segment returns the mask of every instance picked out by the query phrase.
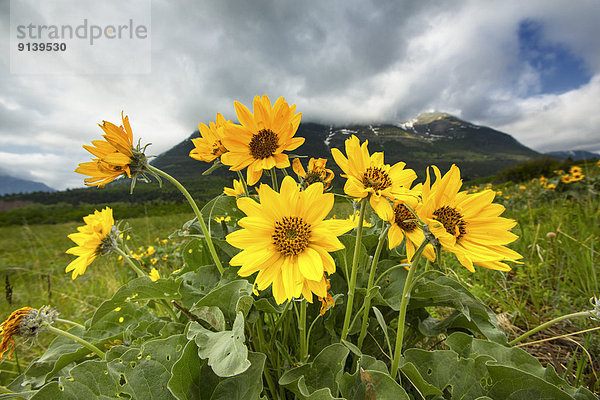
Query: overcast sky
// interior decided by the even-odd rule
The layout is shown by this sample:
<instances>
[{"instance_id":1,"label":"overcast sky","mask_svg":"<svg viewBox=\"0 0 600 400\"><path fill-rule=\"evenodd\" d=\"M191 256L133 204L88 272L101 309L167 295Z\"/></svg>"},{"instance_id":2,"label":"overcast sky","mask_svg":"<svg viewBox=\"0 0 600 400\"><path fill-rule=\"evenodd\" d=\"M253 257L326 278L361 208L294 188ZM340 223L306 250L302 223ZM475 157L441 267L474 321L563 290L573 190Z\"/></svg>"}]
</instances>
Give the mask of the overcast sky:
<instances>
[{"instance_id":1,"label":"overcast sky","mask_svg":"<svg viewBox=\"0 0 600 400\"><path fill-rule=\"evenodd\" d=\"M384 123L402 122L428 111L447 112L474 123L486 125L511 134L522 143L538 151L582 149L600 153L600 0L412 1L349 0L329 1L168 1L152 0L148 40L152 41L150 73L79 74L67 69L62 74L28 74L10 70L10 2L0 1L0 171L11 175L42 182L57 189L82 186L84 177L73 172L78 163L90 160L90 155L80 146L100 137L99 121L119 122L121 109L129 116L135 137L153 143L148 154L159 154L191 135L199 122L210 123L218 112L235 120L234 99L250 106L253 95L268 94L272 100L282 95L303 114L302 120L338 124L353 122ZM135 20L145 2L107 3L102 8L103 15ZM139 58L125 51L116 55L125 67ZM96 63L88 55L77 60L78 66ZM96 56L105 57L100 46ZM60 11L68 17L69 7Z\"/></svg>"}]
</instances>

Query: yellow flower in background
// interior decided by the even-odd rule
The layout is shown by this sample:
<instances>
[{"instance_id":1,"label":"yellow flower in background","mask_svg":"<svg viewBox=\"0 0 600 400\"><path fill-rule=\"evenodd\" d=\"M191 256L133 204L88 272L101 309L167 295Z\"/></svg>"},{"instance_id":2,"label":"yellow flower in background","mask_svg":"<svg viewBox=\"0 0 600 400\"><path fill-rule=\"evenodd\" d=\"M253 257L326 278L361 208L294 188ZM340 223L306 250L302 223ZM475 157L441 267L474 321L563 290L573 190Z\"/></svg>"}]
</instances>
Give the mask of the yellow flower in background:
<instances>
[{"instance_id":1,"label":"yellow flower in background","mask_svg":"<svg viewBox=\"0 0 600 400\"><path fill-rule=\"evenodd\" d=\"M216 122L210 122L208 126L202 123L199 123L199 130L201 137L192 139L192 143L196 146L190 151L189 156L197 160L207 162L211 162L228 151L222 143L222 140L224 136L224 130L225 126L233 123L229 120L226 120L219 112L216 116Z\"/></svg>"},{"instance_id":2,"label":"yellow flower in background","mask_svg":"<svg viewBox=\"0 0 600 400\"><path fill-rule=\"evenodd\" d=\"M571 178L571 182L574 182L582 180L585 176L585 175L580 172L574 172L576 173L572 173Z\"/></svg>"},{"instance_id":3,"label":"yellow flower in background","mask_svg":"<svg viewBox=\"0 0 600 400\"><path fill-rule=\"evenodd\" d=\"M412 259L416 250L425 238L423 231L417 224L415 215L411 212L404 202L396 200L393 204L393 217L388 221L391 225L388 231L388 243L389 249L393 249L402 243L406 237L406 250L409 263ZM435 251L432 245L428 244L422 253L431 261L435 261Z\"/></svg>"},{"instance_id":4,"label":"yellow flower in background","mask_svg":"<svg viewBox=\"0 0 600 400\"><path fill-rule=\"evenodd\" d=\"M345 220L346 221L350 224L352 224L353 229L358 227L360 214L359 210L355 210L354 214L349 215ZM366 220L366 215L363 221L363 227L368 228L372 227L372 224Z\"/></svg>"},{"instance_id":5,"label":"yellow flower in background","mask_svg":"<svg viewBox=\"0 0 600 400\"><path fill-rule=\"evenodd\" d=\"M557 185L550 183L552 184L548 184L545 188L548 190L555 190L556 186Z\"/></svg>"},{"instance_id":6,"label":"yellow flower in background","mask_svg":"<svg viewBox=\"0 0 600 400\"><path fill-rule=\"evenodd\" d=\"M231 217L229 216L225 216L227 217L216 217L214 218L215 222L219 223L224 222L229 222L231 221Z\"/></svg>"},{"instance_id":7,"label":"yellow flower in background","mask_svg":"<svg viewBox=\"0 0 600 400\"><path fill-rule=\"evenodd\" d=\"M572 180L571 176L567 174L568 175L565 175L561 176L561 181L566 184L571 183L572 181Z\"/></svg>"},{"instance_id":8,"label":"yellow flower in background","mask_svg":"<svg viewBox=\"0 0 600 400\"><path fill-rule=\"evenodd\" d=\"M493 190L487 190L474 194L459 191L462 184L459 168L453 165L443 177L437 167L433 167L436 179L432 185L428 169L426 181L422 189L422 206L418 208L417 213L421 220L426 224L434 237L441 245L443 250L453 252L461 264L471 271L475 271L474 264L487 268L506 271L511 268L502 261L514 261L523 257L505 246L518 238L510 229L516 225L516 221L500 217L505 209L502 205L492 203L495 195Z\"/></svg>"},{"instance_id":9,"label":"yellow flower in background","mask_svg":"<svg viewBox=\"0 0 600 400\"><path fill-rule=\"evenodd\" d=\"M519 188L521 190L525 190L528 188L524 185L520 185Z\"/></svg>"},{"instance_id":10,"label":"yellow flower in background","mask_svg":"<svg viewBox=\"0 0 600 400\"><path fill-rule=\"evenodd\" d=\"M34 309L30 307L23 307L12 312L8 318L1 325L1 330L0 335L2 335L2 340L0 344L0 359L3 359L3 355L10 348L8 358L11 359L15 346L14 336L19 334L21 323L24 317L31 313Z\"/></svg>"},{"instance_id":11,"label":"yellow flower in background","mask_svg":"<svg viewBox=\"0 0 600 400\"><path fill-rule=\"evenodd\" d=\"M327 297L318 297L318 299L321 303L320 314L322 317L326 312L327 311L335 306L335 302L333 298L333 297L329 291L331 287L331 285L329 279L325 278L326 282Z\"/></svg>"},{"instance_id":12,"label":"yellow flower in background","mask_svg":"<svg viewBox=\"0 0 600 400\"><path fill-rule=\"evenodd\" d=\"M153 255L155 252L155 248L153 246L149 246L146 251L145 254L148 256Z\"/></svg>"},{"instance_id":13,"label":"yellow flower in background","mask_svg":"<svg viewBox=\"0 0 600 400\"><path fill-rule=\"evenodd\" d=\"M97 211L83 218L85 225L77 228L78 232L67 236L78 245L65 251L69 254L78 256L66 267L65 272L72 271L72 280L84 273L86 269L94 260L97 256L105 254L113 248L114 244L116 228L114 228L113 210L107 207L101 211Z\"/></svg>"},{"instance_id":14,"label":"yellow flower in background","mask_svg":"<svg viewBox=\"0 0 600 400\"><path fill-rule=\"evenodd\" d=\"M336 237L352 229L352 225L343 220L324 220L334 205L334 195L330 193L324 194L322 183L315 183L302 192L294 179L288 176L282 180L280 194L266 185L262 185L258 188L260 204L247 196L237 199L237 207L247 215L237 223L243 228L230 234L226 238L228 243L243 250L230 260L230 265L239 266L238 275L246 277L258 272L255 282L258 290L263 290L272 285L273 296L278 304L291 299L303 296L311 303L313 294L323 298L327 298L327 285L325 274L333 274L336 268L334 260L329 253L345 247Z\"/></svg>"},{"instance_id":15,"label":"yellow flower in background","mask_svg":"<svg viewBox=\"0 0 600 400\"><path fill-rule=\"evenodd\" d=\"M156 268L152 268L150 272L149 271L149 276L152 281L157 281L160 277L158 270Z\"/></svg>"},{"instance_id":16,"label":"yellow flower in background","mask_svg":"<svg viewBox=\"0 0 600 400\"><path fill-rule=\"evenodd\" d=\"M416 202L416 195L408 189L416 177L416 173L411 169L404 169L405 163L399 162L392 166L384 164L383 153L379 151L369 156L367 140L361 145L358 138L353 135L345 141L346 157L337 149L332 149L332 154L336 162L344 172L347 179L344 189L345 193L357 199L361 199L369 196L370 204L381 219L390 220L394 214L389 200L400 199L405 199L412 202Z\"/></svg>"},{"instance_id":17,"label":"yellow flower in background","mask_svg":"<svg viewBox=\"0 0 600 400\"><path fill-rule=\"evenodd\" d=\"M102 125L99 125L105 134L103 136L104 140L95 140L91 142L93 146L85 145L83 147L96 157L90 162L80 163L75 172L90 176L84 179L86 186L92 186L103 187L117 178L124 176L130 177L135 176L142 172L147 163L146 158L142 152L138 149L134 149L133 142L133 136L128 117L121 114L123 126L117 126L111 122L103 121Z\"/></svg>"},{"instance_id":18,"label":"yellow flower in background","mask_svg":"<svg viewBox=\"0 0 600 400\"><path fill-rule=\"evenodd\" d=\"M268 96L264 95L261 97L255 96L253 103L253 114L237 100L234 104L240 125L236 124L229 124L225 126L225 136L222 141L225 146L229 151L221 156L221 161L225 164L230 166L230 170L237 171L247 167L247 185L254 185L261 179L263 169L280 168L290 167L288 156L282 152L294 150L304 143L304 138L294 137L301 119L301 113L295 113L295 105L289 106L283 97L279 97L272 107Z\"/></svg>"},{"instance_id":19,"label":"yellow flower in background","mask_svg":"<svg viewBox=\"0 0 600 400\"><path fill-rule=\"evenodd\" d=\"M582 174L582 168L578 166L572 166L569 171L569 172L571 175L578 174Z\"/></svg>"},{"instance_id":20,"label":"yellow flower in background","mask_svg":"<svg viewBox=\"0 0 600 400\"><path fill-rule=\"evenodd\" d=\"M597 165L600 169L600 159L597 163Z\"/></svg>"},{"instance_id":21,"label":"yellow flower in background","mask_svg":"<svg viewBox=\"0 0 600 400\"><path fill-rule=\"evenodd\" d=\"M307 186L317 182L323 183L324 189L328 189L334 177L333 171L325 168L327 159L319 158L310 158L308 165L308 172L305 171L299 159L295 158L292 163L293 171L300 177Z\"/></svg>"},{"instance_id":22,"label":"yellow flower in background","mask_svg":"<svg viewBox=\"0 0 600 400\"><path fill-rule=\"evenodd\" d=\"M239 197L245 195L245 192L243 184L240 180L234 179L233 182L233 188L224 187L223 191L225 195L235 197Z\"/></svg>"}]
</instances>

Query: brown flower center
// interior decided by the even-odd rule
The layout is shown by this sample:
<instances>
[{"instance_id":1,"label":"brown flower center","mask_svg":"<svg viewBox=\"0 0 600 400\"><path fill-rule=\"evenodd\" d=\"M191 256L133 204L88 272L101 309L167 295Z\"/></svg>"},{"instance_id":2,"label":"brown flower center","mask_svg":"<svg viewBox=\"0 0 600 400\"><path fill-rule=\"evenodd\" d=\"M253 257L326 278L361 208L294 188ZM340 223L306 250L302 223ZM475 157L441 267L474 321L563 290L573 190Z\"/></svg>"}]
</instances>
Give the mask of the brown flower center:
<instances>
[{"instance_id":1,"label":"brown flower center","mask_svg":"<svg viewBox=\"0 0 600 400\"><path fill-rule=\"evenodd\" d=\"M326 177L325 172L326 171L312 170L310 171L309 171L304 179L304 180L308 186L314 183L320 182L324 182Z\"/></svg>"},{"instance_id":2,"label":"brown flower center","mask_svg":"<svg viewBox=\"0 0 600 400\"><path fill-rule=\"evenodd\" d=\"M226 148L223 146L221 140L216 140L212 145L212 150L211 154L215 156L219 156L227 152Z\"/></svg>"},{"instance_id":3,"label":"brown flower center","mask_svg":"<svg viewBox=\"0 0 600 400\"><path fill-rule=\"evenodd\" d=\"M444 227L447 232L459 239L466 234L466 222L462 219L462 215L454 208L448 206L444 206L435 210L433 214L436 220L440 222Z\"/></svg>"},{"instance_id":4,"label":"brown flower center","mask_svg":"<svg viewBox=\"0 0 600 400\"><path fill-rule=\"evenodd\" d=\"M362 182L365 188L372 188L376 191L383 190L391 186L392 184L391 180L386 172L384 172L381 168L377 167L369 167L363 175Z\"/></svg>"},{"instance_id":5,"label":"brown flower center","mask_svg":"<svg viewBox=\"0 0 600 400\"><path fill-rule=\"evenodd\" d=\"M275 222L275 230L272 236L273 242L277 250L285 256L293 256L297 255L303 251L308 247L310 236L310 224L304 222L301 217L283 217L282 220Z\"/></svg>"},{"instance_id":6,"label":"brown flower center","mask_svg":"<svg viewBox=\"0 0 600 400\"><path fill-rule=\"evenodd\" d=\"M393 206L394 216L394 222L403 230L407 232L411 232L417 228L416 222L410 221L415 219L415 217L411 211L403 204L397 204Z\"/></svg>"},{"instance_id":7,"label":"brown flower center","mask_svg":"<svg viewBox=\"0 0 600 400\"><path fill-rule=\"evenodd\" d=\"M277 134L272 131L268 129L263 129L257 133L253 135L253 136L249 144L249 148L251 156L255 159L264 159L272 156L279 146L278 143L278 138Z\"/></svg>"}]
</instances>

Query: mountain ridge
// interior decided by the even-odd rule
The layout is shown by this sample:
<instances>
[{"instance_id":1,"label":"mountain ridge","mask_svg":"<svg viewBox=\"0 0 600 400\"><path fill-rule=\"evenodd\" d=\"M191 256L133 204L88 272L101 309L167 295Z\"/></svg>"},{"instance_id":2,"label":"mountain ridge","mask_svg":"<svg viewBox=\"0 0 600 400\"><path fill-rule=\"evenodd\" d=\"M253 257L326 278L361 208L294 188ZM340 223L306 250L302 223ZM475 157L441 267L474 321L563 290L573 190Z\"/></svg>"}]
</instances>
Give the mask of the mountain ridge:
<instances>
[{"instance_id":1,"label":"mountain ridge","mask_svg":"<svg viewBox=\"0 0 600 400\"><path fill-rule=\"evenodd\" d=\"M337 173L341 172L331 157L331 148L338 148L344 150L344 141L354 133L361 141L369 140L369 152L385 151L385 162L390 165L402 160L420 176L424 176L426 166L436 165L443 170L455 163L460 167L465 180L492 175L506 168L531 159L545 156L521 144L509 134L465 121L446 113L425 113L408 122L393 124L364 124L328 125L311 122L301 123L295 136L306 138L305 143L292 153L301 156L326 158L330 160L327 165ZM200 136L197 130L187 139L174 146L154 159L151 164L185 180L198 179L211 165L189 158L189 151L194 147L190 139ZM236 176L225 168L221 168L214 172L219 175Z\"/></svg>"},{"instance_id":2,"label":"mountain ridge","mask_svg":"<svg viewBox=\"0 0 600 400\"><path fill-rule=\"evenodd\" d=\"M24 179L2 174L0 177L0 196L7 194L26 193L30 193L39 191L48 192L52 192L57 191L43 183Z\"/></svg>"}]
</instances>

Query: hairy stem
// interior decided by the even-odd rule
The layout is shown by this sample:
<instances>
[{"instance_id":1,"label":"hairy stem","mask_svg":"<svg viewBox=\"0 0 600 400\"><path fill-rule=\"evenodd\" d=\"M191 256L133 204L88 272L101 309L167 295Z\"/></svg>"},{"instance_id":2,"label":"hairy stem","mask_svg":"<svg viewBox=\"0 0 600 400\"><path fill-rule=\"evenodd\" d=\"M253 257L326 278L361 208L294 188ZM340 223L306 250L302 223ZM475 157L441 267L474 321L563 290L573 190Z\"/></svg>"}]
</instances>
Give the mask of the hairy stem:
<instances>
[{"instance_id":1,"label":"hairy stem","mask_svg":"<svg viewBox=\"0 0 600 400\"><path fill-rule=\"evenodd\" d=\"M358 265L358 261L360 253L360 247L362 243L362 234L365 210L367 202L367 198L363 198L360 204L359 219L355 244L351 274L350 280L348 284L348 294L345 315L341 337L341 340L345 340L348 334L352 311L357 274Z\"/></svg>"},{"instance_id":2,"label":"hairy stem","mask_svg":"<svg viewBox=\"0 0 600 400\"><path fill-rule=\"evenodd\" d=\"M183 185L170 175L163 171L148 164L148 169L152 172L165 178L168 180L181 191L185 198L187 199L195 214L201 227L203 233L211 255L221 275L225 272L221 262L217 255L214 245L203 218L202 214L195 201L187 190Z\"/></svg>"}]
</instances>

